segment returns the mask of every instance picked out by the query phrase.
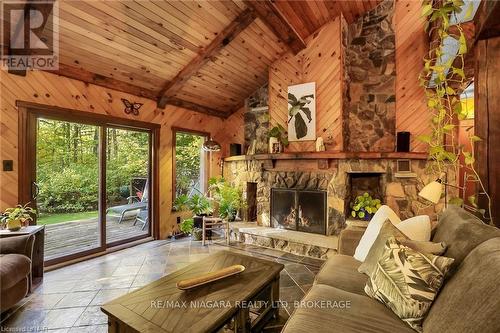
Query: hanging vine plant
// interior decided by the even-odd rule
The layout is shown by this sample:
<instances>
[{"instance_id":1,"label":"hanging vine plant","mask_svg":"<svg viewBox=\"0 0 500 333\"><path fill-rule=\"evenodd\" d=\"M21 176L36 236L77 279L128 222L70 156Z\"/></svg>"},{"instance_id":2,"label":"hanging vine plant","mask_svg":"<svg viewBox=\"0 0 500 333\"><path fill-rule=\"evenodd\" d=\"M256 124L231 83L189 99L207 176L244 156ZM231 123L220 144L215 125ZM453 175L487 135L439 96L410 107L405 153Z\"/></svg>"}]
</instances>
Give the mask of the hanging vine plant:
<instances>
[{"instance_id":1,"label":"hanging vine plant","mask_svg":"<svg viewBox=\"0 0 500 333\"><path fill-rule=\"evenodd\" d=\"M482 139L475 135L469 135L471 149L467 150L463 145L459 145L455 137L456 127L456 120L464 120L467 116L467 110L463 108L459 95L470 81L465 75L465 57L468 51L467 40L462 25L458 23L451 23L452 18L456 18L457 14L462 12L465 2L461 0L443 0L439 1L425 0L422 7L422 15L426 20L426 28L431 40L428 56L424 60L424 67L419 78L421 86L424 87L428 108L432 113L430 128L430 134L418 136L420 140L429 145L429 159L433 161L432 167L433 171L441 173L450 167L454 168L457 175L460 168L464 168L466 175L465 181L477 183L480 194L485 196L488 202L488 211L478 207L476 195L467 198L468 204L493 225L493 218L491 212L491 199L476 169L474 155L474 144ZM449 204L464 205L464 199L456 197L450 199ZM465 15L466 19L472 17L473 8L472 3L467 7ZM449 45L455 45L454 49Z\"/></svg>"}]
</instances>

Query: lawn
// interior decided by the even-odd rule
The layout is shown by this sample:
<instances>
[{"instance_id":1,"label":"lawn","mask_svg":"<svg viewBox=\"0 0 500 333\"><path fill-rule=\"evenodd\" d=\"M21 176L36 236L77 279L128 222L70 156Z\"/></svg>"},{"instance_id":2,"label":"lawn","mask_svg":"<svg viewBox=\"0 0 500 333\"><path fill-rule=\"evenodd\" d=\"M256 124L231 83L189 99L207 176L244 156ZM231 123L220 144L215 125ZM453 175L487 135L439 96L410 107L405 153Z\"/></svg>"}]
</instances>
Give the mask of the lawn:
<instances>
[{"instance_id":1,"label":"lawn","mask_svg":"<svg viewBox=\"0 0 500 333\"><path fill-rule=\"evenodd\" d=\"M40 214L37 219L37 225L44 225L55 224L65 222L81 220L93 218L98 218L98 211L89 211L91 212L68 213L43 214Z\"/></svg>"}]
</instances>

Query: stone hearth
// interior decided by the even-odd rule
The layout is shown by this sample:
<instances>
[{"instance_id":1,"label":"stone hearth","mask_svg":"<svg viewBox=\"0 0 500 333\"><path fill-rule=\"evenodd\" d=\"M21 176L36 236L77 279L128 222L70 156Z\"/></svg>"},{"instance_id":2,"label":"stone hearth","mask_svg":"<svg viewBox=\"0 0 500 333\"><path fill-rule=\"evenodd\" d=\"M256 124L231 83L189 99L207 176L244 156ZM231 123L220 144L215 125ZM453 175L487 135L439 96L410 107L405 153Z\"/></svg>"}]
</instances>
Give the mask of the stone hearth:
<instances>
[{"instance_id":1,"label":"stone hearth","mask_svg":"<svg viewBox=\"0 0 500 333\"><path fill-rule=\"evenodd\" d=\"M296 231L259 226L254 222L234 222L230 224L230 236L232 240L242 242L246 244L250 244L283 251L303 256L307 256L315 258L326 259L337 253L338 238L335 236L329 236L306 233Z\"/></svg>"}]
</instances>

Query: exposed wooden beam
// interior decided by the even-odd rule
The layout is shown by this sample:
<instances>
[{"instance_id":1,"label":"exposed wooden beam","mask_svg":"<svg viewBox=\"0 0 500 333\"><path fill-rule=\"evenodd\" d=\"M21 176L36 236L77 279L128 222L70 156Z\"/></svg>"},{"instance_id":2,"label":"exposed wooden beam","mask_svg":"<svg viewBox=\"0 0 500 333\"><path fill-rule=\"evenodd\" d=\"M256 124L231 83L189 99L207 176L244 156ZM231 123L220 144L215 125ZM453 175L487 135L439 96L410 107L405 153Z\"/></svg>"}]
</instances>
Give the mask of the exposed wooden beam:
<instances>
[{"instance_id":1,"label":"exposed wooden beam","mask_svg":"<svg viewBox=\"0 0 500 333\"><path fill-rule=\"evenodd\" d=\"M293 26L281 13L271 0L249 1L248 0L244 2L249 8L253 8L259 17L276 35L279 38L286 43L291 50L296 54L307 46L305 42L296 31Z\"/></svg>"},{"instance_id":2,"label":"exposed wooden beam","mask_svg":"<svg viewBox=\"0 0 500 333\"><path fill-rule=\"evenodd\" d=\"M59 66L59 70L53 71L49 71L52 73L81 81L87 83L93 84L127 93L155 100L157 95L154 91L146 89L121 81L101 75L93 73L83 69L70 66L60 63Z\"/></svg>"},{"instance_id":3,"label":"exposed wooden beam","mask_svg":"<svg viewBox=\"0 0 500 333\"><path fill-rule=\"evenodd\" d=\"M242 31L253 22L256 17L254 11L248 7L220 33L217 36L209 45L201 50L196 57L189 62L176 76L165 85L158 97L158 107L163 108L168 104L170 99L179 91L184 83L207 63L215 55Z\"/></svg>"},{"instance_id":4,"label":"exposed wooden beam","mask_svg":"<svg viewBox=\"0 0 500 333\"><path fill-rule=\"evenodd\" d=\"M493 37L500 36L500 1L493 1L483 0L480 5L475 15L474 21L476 28L476 40L488 39Z\"/></svg>"},{"instance_id":5,"label":"exposed wooden beam","mask_svg":"<svg viewBox=\"0 0 500 333\"><path fill-rule=\"evenodd\" d=\"M227 118L230 114L229 112L225 112L204 106L191 102L183 100L173 97L172 97L168 99L168 105L172 105L183 108L213 116L215 116L221 118Z\"/></svg>"},{"instance_id":6,"label":"exposed wooden beam","mask_svg":"<svg viewBox=\"0 0 500 333\"><path fill-rule=\"evenodd\" d=\"M81 68L74 67L63 64L59 64L59 70L55 71L49 71L51 73L88 83L142 97L156 100L157 95L154 91L111 78L105 76L90 72ZM227 118L229 114L222 111L207 107L201 105L176 98L171 98L168 102L169 105L186 108L197 112L223 118Z\"/></svg>"}]
</instances>

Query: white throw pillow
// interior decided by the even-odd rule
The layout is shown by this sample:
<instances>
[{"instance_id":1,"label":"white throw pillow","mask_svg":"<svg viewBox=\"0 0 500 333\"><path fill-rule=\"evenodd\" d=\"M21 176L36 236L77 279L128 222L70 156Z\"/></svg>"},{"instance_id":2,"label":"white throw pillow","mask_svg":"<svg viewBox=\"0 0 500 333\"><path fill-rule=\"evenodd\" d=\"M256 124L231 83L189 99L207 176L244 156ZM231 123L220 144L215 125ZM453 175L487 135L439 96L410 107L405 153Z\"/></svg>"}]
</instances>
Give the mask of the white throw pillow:
<instances>
[{"instance_id":1,"label":"white throw pillow","mask_svg":"<svg viewBox=\"0 0 500 333\"><path fill-rule=\"evenodd\" d=\"M369 251L376 239L384 222L388 219L402 232L411 240L422 241L430 241L431 226L429 217L424 215L413 217L403 221L401 221L394 211L389 207L383 204L375 214L369 223L355 251L354 258L359 261L364 261Z\"/></svg>"},{"instance_id":2,"label":"white throw pillow","mask_svg":"<svg viewBox=\"0 0 500 333\"><path fill-rule=\"evenodd\" d=\"M425 215L419 215L421 216L416 216L405 220L395 225L399 230L412 240L417 241L430 241L431 233L431 225L429 216Z\"/></svg>"}]
</instances>

